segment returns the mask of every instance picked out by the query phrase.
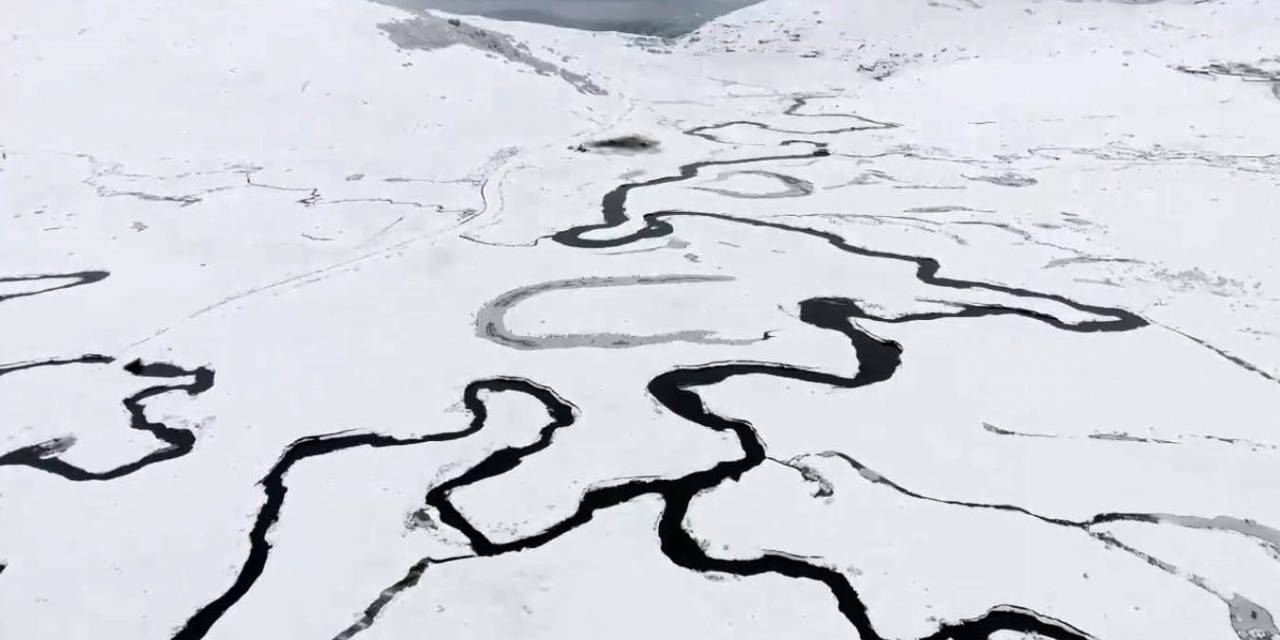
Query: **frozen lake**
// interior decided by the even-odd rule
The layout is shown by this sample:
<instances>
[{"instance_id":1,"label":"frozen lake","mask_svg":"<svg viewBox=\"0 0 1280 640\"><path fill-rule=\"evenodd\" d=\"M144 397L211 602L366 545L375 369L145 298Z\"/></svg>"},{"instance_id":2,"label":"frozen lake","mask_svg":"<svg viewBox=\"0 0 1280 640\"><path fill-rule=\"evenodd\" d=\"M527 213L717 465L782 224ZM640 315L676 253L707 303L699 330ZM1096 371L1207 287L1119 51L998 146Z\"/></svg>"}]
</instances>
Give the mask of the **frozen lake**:
<instances>
[{"instance_id":1,"label":"frozen lake","mask_svg":"<svg viewBox=\"0 0 1280 640\"><path fill-rule=\"evenodd\" d=\"M649 35L674 36L689 32L708 21L737 9L757 3L760 0L385 0L386 4L415 9L437 9L454 13L480 15L494 18L535 22L591 30L612 30Z\"/></svg>"}]
</instances>

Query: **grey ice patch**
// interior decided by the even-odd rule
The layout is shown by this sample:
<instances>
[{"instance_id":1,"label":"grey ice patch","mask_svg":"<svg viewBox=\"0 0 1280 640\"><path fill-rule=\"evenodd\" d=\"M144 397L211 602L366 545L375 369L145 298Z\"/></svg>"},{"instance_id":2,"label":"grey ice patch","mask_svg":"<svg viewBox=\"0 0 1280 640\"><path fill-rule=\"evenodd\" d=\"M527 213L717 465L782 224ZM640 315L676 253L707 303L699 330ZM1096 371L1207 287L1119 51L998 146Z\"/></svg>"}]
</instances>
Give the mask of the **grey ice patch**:
<instances>
[{"instance_id":1,"label":"grey ice patch","mask_svg":"<svg viewBox=\"0 0 1280 640\"><path fill-rule=\"evenodd\" d=\"M1041 269L1052 269L1071 265L1084 264L1119 263L1130 264L1138 264L1142 261L1132 259L1122 258L1106 258L1090 256L1074 256L1076 257L1060 258L1051 260L1044 265Z\"/></svg>"},{"instance_id":2,"label":"grey ice patch","mask_svg":"<svg viewBox=\"0 0 1280 640\"><path fill-rule=\"evenodd\" d=\"M1202 290L1221 296L1234 296L1244 294L1248 288L1244 282L1208 273L1197 267L1188 270L1176 271L1161 269L1155 272L1153 276L1179 291Z\"/></svg>"},{"instance_id":3,"label":"grey ice patch","mask_svg":"<svg viewBox=\"0 0 1280 640\"><path fill-rule=\"evenodd\" d=\"M376 0L383 3L411 10L434 9L455 13L484 16L504 20L516 20L589 30L617 31L663 37L676 37L690 32L716 17L755 3L760 0L626 0L619 1L585 0Z\"/></svg>"},{"instance_id":4,"label":"grey ice patch","mask_svg":"<svg viewBox=\"0 0 1280 640\"><path fill-rule=\"evenodd\" d=\"M633 134L622 136L588 141L571 148L579 152L597 151L631 153L656 152L660 145L659 141L640 135Z\"/></svg>"},{"instance_id":5,"label":"grey ice patch","mask_svg":"<svg viewBox=\"0 0 1280 640\"><path fill-rule=\"evenodd\" d=\"M467 46L486 53L491 53L516 63L525 65L541 75L555 75L572 85L581 93L591 95L607 95L607 91L598 86L585 76L571 72L532 54L526 44L518 41L508 35L473 26L456 19L446 19L426 13L414 18L383 23L377 25L396 46L402 49L416 49L430 51L457 45Z\"/></svg>"},{"instance_id":6,"label":"grey ice patch","mask_svg":"<svg viewBox=\"0 0 1280 640\"><path fill-rule=\"evenodd\" d=\"M593 277L545 282L511 290L490 301L476 313L476 332L478 336L504 346L524 350L572 348L601 348L608 349L629 348L673 342L682 342L702 344L739 345L752 344L768 337L745 339L717 338L712 332L704 330L689 330L642 336L608 332L603 333L526 336L511 332L505 325L505 315L518 304L535 296L554 291L589 288L718 282L734 280L727 276L693 275L660 275L652 276Z\"/></svg>"},{"instance_id":7,"label":"grey ice patch","mask_svg":"<svg viewBox=\"0 0 1280 640\"><path fill-rule=\"evenodd\" d=\"M901 182L887 173L877 170L869 170L861 173L849 181L842 183L832 185L824 186L823 189L836 189L851 186L860 186L873 184L877 184L883 182Z\"/></svg>"},{"instance_id":8,"label":"grey ice patch","mask_svg":"<svg viewBox=\"0 0 1280 640\"><path fill-rule=\"evenodd\" d=\"M1002 174L973 176L964 175L963 177L969 180L986 182L1000 186L1015 187L1024 187L1037 184L1039 182L1035 178L1012 172L1007 172Z\"/></svg>"},{"instance_id":9,"label":"grey ice patch","mask_svg":"<svg viewBox=\"0 0 1280 640\"><path fill-rule=\"evenodd\" d=\"M1280 640L1280 630L1276 627L1274 619L1269 611L1244 597L1237 594L1227 601L1233 628L1241 640Z\"/></svg>"},{"instance_id":10,"label":"grey ice patch","mask_svg":"<svg viewBox=\"0 0 1280 640\"><path fill-rule=\"evenodd\" d=\"M1165 514L1152 514L1150 518L1152 522L1174 525L1187 528L1233 532L1252 538L1266 545L1276 549L1280 549L1280 530L1250 520L1227 516L1206 517Z\"/></svg>"},{"instance_id":11,"label":"grey ice patch","mask_svg":"<svg viewBox=\"0 0 1280 640\"><path fill-rule=\"evenodd\" d=\"M1104 433L1091 433L1086 436L1087 439L1152 444L1167 444L1176 445L1181 443L1176 441L1154 438L1148 438L1134 435L1124 432L1106 432Z\"/></svg>"},{"instance_id":12,"label":"grey ice patch","mask_svg":"<svg viewBox=\"0 0 1280 640\"><path fill-rule=\"evenodd\" d=\"M1121 431L1114 431L1110 432L1095 432L1083 435L1083 439L1116 442L1151 444L1182 445L1180 441L1150 437L1144 437ZM984 422L982 425L984 430L997 435L1018 437L1072 440L1079 439L1081 436L1067 436L1039 433L1016 431L1002 428Z\"/></svg>"},{"instance_id":13,"label":"grey ice patch","mask_svg":"<svg viewBox=\"0 0 1280 640\"><path fill-rule=\"evenodd\" d=\"M898 64L896 60L882 59L877 59L869 65L863 64L859 64L858 71L867 75L874 80L879 81L883 80L894 74L898 69Z\"/></svg>"},{"instance_id":14,"label":"grey ice patch","mask_svg":"<svg viewBox=\"0 0 1280 640\"><path fill-rule=\"evenodd\" d=\"M102 194L105 197L133 197L141 200L157 202L173 202L185 207L202 201L201 198L191 195L171 196L154 194L138 191L109 191Z\"/></svg>"},{"instance_id":15,"label":"grey ice patch","mask_svg":"<svg viewBox=\"0 0 1280 640\"><path fill-rule=\"evenodd\" d=\"M983 421L982 426L984 430L998 435L1019 437L1036 438L1045 438L1052 439L1056 436L1049 434L1023 432L1006 429L984 422Z\"/></svg>"},{"instance_id":16,"label":"grey ice patch","mask_svg":"<svg viewBox=\"0 0 1280 640\"><path fill-rule=\"evenodd\" d=\"M942 205L938 206L916 207L902 210L907 213L938 213L961 212L995 213L995 210L976 209L965 206L953 205Z\"/></svg>"},{"instance_id":17,"label":"grey ice patch","mask_svg":"<svg viewBox=\"0 0 1280 640\"><path fill-rule=\"evenodd\" d=\"M1264 58L1255 64L1236 62L1216 62L1197 67L1182 65L1174 66L1176 70L1186 73L1198 75L1225 76L1237 77L1247 81L1280 83L1280 56L1271 58Z\"/></svg>"},{"instance_id":18,"label":"grey ice patch","mask_svg":"<svg viewBox=\"0 0 1280 640\"><path fill-rule=\"evenodd\" d=\"M742 170L722 173L709 182L722 182L735 175L756 175L775 179L781 182L784 190L765 193L750 193L712 187L690 187L694 189L736 198L757 199L790 198L807 196L812 194L815 186L810 181L779 173L761 170Z\"/></svg>"}]
</instances>

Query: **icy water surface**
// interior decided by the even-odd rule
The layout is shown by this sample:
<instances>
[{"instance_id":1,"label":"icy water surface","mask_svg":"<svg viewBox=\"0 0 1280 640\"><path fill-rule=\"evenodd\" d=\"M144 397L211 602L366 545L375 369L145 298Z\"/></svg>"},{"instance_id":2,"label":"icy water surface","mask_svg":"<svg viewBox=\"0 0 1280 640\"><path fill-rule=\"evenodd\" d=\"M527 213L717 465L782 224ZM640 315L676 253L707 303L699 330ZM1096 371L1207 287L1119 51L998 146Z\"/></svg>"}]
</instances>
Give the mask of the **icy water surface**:
<instances>
[{"instance_id":1,"label":"icy water surface","mask_svg":"<svg viewBox=\"0 0 1280 640\"><path fill-rule=\"evenodd\" d=\"M454 13L478 15L501 19L528 21L589 30L612 30L649 35L674 36L689 32L708 21L737 9L756 3L760 0L381 0L387 4L414 9L437 9Z\"/></svg>"}]
</instances>

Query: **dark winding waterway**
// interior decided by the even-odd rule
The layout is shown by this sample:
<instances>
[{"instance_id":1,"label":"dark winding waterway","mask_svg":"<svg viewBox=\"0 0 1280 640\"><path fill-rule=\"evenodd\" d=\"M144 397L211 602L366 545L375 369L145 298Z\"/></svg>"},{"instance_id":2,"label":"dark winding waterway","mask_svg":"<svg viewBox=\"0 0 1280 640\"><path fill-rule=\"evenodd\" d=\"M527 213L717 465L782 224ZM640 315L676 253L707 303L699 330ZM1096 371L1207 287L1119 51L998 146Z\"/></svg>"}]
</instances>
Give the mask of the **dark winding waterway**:
<instances>
[{"instance_id":1,"label":"dark winding waterway","mask_svg":"<svg viewBox=\"0 0 1280 640\"><path fill-rule=\"evenodd\" d=\"M773 574L824 584L830 591L837 607L862 640L886 640L876 629L858 592L844 575L835 569L780 553L768 552L750 560L713 557L683 526L692 501L698 494L747 473L767 460L766 448L749 422L709 411L698 391L738 376L767 376L850 390L890 380L902 362L903 345L860 330L854 322L864 319L895 323L926 322L958 317L1019 316L1069 332L1108 332L1137 330L1148 325L1142 317L1123 309L1083 304L1059 295L996 284L941 276L941 264L931 257L902 254L856 245L839 235L810 228L710 212L657 210L632 218L627 209L628 195L636 189L691 180L704 168L803 159L819 160L830 155L824 143L794 139L784 145L810 149L731 160L694 162L680 166L675 174L617 186L601 200L601 221L565 229L550 238L565 247L584 249L615 247L671 234L682 217L709 217L733 224L768 228L823 239L832 250L861 257L913 263L918 282L943 289L996 292L1007 296L1009 305L956 305L952 312L880 317L846 298L823 297L800 300L800 321L817 329L839 333L847 338L858 371L852 377L779 363L727 362L678 367L655 376L646 387L649 395L667 410L694 425L731 436L740 444L740 457L676 478L634 480L587 490L573 514L546 529L512 541L492 541L450 502L453 491L511 472L527 458L551 446L556 432L575 423L575 413L568 401L532 381L504 378L473 381L464 392L463 402L474 417L469 428L457 432L403 440L370 433L305 438L292 444L262 482L266 499L249 536L251 551L236 580L226 591L197 612L175 636L173 640L200 640L227 610L246 594L263 570L271 549L269 533L286 499L285 476L295 462L359 446L404 446L465 437L483 428L486 411L477 394L481 389L527 393L541 401L549 415L536 443L499 449L475 465L429 490L423 502L435 511L440 523L463 534L475 556L495 556L539 547L592 520L596 513L649 494L661 497L665 504L657 530L663 552L674 564L691 570L746 576ZM987 640L992 633L1002 630L1030 633L1055 640L1089 640L1092 636L1066 623L1020 607L992 603L992 608L972 619L943 622L937 632L921 640ZM366 620L339 636L346 639L373 622L387 595L414 583L431 560L423 559L371 606ZM1015 303L1022 299L1054 301L1092 317L1074 323ZM801 118L831 117L801 114L806 99L797 99L784 113ZM684 132L699 137L733 123L719 123ZM592 237L625 226L632 231L604 238ZM865 130L868 121L862 123L823 132ZM773 130L768 124L750 122L751 126ZM874 123L871 128L894 126L889 123Z\"/></svg>"}]
</instances>

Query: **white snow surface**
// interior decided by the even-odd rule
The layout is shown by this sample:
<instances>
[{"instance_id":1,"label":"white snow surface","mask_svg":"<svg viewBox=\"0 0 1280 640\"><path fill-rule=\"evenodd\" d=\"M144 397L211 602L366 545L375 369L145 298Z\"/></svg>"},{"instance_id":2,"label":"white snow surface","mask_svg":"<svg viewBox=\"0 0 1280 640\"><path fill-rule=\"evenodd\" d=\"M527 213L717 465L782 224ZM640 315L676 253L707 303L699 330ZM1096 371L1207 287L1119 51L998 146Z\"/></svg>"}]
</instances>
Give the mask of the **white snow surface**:
<instances>
[{"instance_id":1,"label":"white snow surface","mask_svg":"<svg viewBox=\"0 0 1280 640\"><path fill-rule=\"evenodd\" d=\"M0 10L0 638L73 639L723 638L1280 640L1280 216L1280 4L1266 0L766 0L671 40L398 9L361 0L4 1ZM657 142L641 149L589 144L628 135Z\"/></svg>"}]
</instances>

